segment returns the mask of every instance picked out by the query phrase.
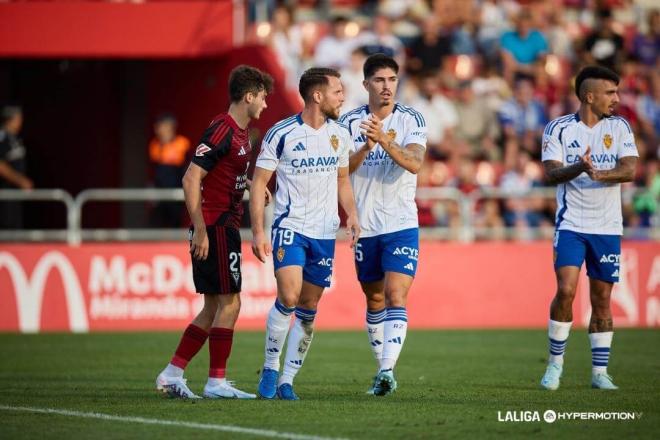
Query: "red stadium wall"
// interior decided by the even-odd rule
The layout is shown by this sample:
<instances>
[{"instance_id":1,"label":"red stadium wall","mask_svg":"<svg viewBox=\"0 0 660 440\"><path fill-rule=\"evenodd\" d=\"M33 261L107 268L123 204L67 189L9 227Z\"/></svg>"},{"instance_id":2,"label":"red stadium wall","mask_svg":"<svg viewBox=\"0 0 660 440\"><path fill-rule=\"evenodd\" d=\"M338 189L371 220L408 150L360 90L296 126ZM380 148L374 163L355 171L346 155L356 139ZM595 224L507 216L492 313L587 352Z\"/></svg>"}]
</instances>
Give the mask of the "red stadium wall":
<instances>
[{"instance_id":1,"label":"red stadium wall","mask_svg":"<svg viewBox=\"0 0 660 440\"><path fill-rule=\"evenodd\" d=\"M0 57L68 57L79 58L84 57L107 58L192 57L217 54L227 50L239 43L243 32L244 12L241 7L242 3L229 0L173 1L163 2L125 3L77 1L55 2L11 2L0 5Z\"/></svg>"},{"instance_id":2,"label":"red stadium wall","mask_svg":"<svg viewBox=\"0 0 660 440\"><path fill-rule=\"evenodd\" d=\"M184 243L164 243L160 244L120 244L86 245L76 248L59 245L3 245L0 249L0 331L24 331L181 330L201 307L200 298L193 290L189 257ZM517 244L511 243L455 244L423 241L418 276L410 293L409 318L412 328L460 328L541 327L546 326L548 306L554 290L554 280L551 264L551 249L548 243ZM614 320L616 326L660 327L660 250L655 243L626 242L623 247L621 279L613 295ZM335 268L332 286L321 300L317 322L318 329L359 329L363 327L364 301L355 277L351 253L345 241L337 244ZM240 329L263 329L266 315L275 297L275 284L271 264L261 265L252 255L248 245L243 246L243 306L238 325ZM590 319L586 281L583 277L574 308L575 323L582 326Z\"/></svg>"}]
</instances>

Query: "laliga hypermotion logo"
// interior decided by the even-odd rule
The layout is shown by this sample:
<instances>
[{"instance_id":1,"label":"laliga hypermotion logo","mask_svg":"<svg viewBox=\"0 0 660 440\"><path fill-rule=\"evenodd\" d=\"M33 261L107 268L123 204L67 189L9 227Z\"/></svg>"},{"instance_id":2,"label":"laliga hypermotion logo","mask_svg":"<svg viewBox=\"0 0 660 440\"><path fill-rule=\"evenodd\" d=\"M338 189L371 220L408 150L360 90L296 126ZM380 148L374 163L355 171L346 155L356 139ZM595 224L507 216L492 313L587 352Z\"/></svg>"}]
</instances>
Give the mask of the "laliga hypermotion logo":
<instances>
[{"instance_id":1,"label":"laliga hypermotion logo","mask_svg":"<svg viewBox=\"0 0 660 440\"><path fill-rule=\"evenodd\" d=\"M57 269L62 279L68 311L71 330L75 332L87 332L89 328L86 309L81 287L75 270L66 256L59 252L53 251L44 254L34 267L31 277L28 277L19 261L11 254L7 252L0 252L0 271L5 269L9 272L18 311L18 320L20 332L38 332L40 328L40 321L44 290L49 273L53 269Z\"/></svg>"}]
</instances>

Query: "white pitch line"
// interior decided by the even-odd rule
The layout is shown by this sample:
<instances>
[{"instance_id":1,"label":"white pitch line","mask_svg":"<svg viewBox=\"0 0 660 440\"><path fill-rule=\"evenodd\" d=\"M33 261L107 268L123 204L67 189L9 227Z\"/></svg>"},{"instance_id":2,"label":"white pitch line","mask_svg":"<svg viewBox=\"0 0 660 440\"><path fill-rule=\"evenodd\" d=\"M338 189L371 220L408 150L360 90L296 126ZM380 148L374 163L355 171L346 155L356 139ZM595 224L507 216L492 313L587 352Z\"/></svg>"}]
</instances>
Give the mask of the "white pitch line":
<instances>
[{"instance_id":1,"label":"white pitch line","mask_svg":"<svg viewBox=\"0 0 660 440\"><path fill-rule=\"evenodd\" d=\"M101 413L75 411L52 408L44 408L0 405L0 410L28 412L46 414L52 414L64 416L124 422L189 428L245 434L273 438L281 438L297 440L343 440L339 438L323 437L310 435L291 433L228 425L211 424L146 418L140 417L130 417L113 415Z\"/></svg>"}]
</instances>

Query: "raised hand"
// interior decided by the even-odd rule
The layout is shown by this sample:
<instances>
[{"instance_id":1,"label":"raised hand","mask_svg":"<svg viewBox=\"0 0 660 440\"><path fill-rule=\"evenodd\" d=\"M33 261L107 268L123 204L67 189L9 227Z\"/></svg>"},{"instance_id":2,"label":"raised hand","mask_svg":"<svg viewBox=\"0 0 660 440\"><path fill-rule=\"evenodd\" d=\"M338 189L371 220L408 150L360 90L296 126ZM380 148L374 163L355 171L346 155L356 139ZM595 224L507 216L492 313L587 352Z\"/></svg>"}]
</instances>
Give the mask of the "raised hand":
<instances>
[{"instance_id":1,"label":"raised hand","mask_svg":"<svg viewBox=\"0 0 660 440\"><path fill-rule=\"evenodd\" d=\"M361 122L360 126L361 132L364 135L374 143L381 143L386 136L382 129L383 127L382 122L377 116L372 114L369 118Z\"/></svg>"},{"instance_id":2,"label":"raised hand","mask_svg":"<svg viewBox=\"0 0 660 440\"><path fill-rule=\"evenodd\" d=\"M595 173L596 173L591 157L591 150L590 146L587 146L585 153L581 157L581 163L583 164L584 172L586 172L593 180L594 174Z\"/></svg>"}]
</instances>

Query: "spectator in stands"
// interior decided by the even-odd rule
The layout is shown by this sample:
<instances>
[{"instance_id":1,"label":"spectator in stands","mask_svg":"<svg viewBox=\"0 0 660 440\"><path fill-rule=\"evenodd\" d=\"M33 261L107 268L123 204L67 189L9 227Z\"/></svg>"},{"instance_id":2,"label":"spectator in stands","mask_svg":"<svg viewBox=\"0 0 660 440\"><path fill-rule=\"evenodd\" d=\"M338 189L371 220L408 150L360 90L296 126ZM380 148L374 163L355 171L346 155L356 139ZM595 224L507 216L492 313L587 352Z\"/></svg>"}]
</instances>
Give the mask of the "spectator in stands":
<instances>
[{"instance_id":1,"label":"spectator in stands","mask_svg":"<svg viewBox=\"0 0 660 440\"><path fill-rule=\"evenodd\" d=\"M505 200L504 220L507 226L514 227L518 230L517 238L529 238L528 233L528 229L538 227L547 222L542 215L543 205L543 198L511 198ZM518 153L516 162L514 167L505 173L501 178L500 187L502 191L512 194L519 194L524 193L535 187L541 186L541 180L542 172L539 165L531 160L531 156L525 150Z\"/></svg>"},{"instance_id":2,"label":"spectator in stands","mask_svg":"<svg viewBox=\"0 0 660 440\"><path fill-rule=\"evenodd\" d=\"M515 166L519 150L524 150L531 154L534 159L540 159L540 140L546 120L543 105L534 98L534 90L533 81L529 78L521 77L515 82L514 97L503 104L500 110L499 115L504 137L504 155L505 167L509 169Z\"/></svg>"},{"instance_id":3,"label":"spectator in stands","mask_svg":"<svg viewBox=\"0 0 660 440\"><path fill-rule=\"evenodd\" d=\"M435 15L430 15L422 22L421 33L412 43L410 47L410 57L408 61L408 69L411 74L417 74L424 70L434 70L441 71L446 57L451 54L451 39L439 26L438 21Z\"/></svg>"},{"instance_id":4,"label":"spectator in stands","mask_svg":"<svg viewBox=\"0 0 660 440\"><path fill-rule=\"evenodd\" d=\"M363 68L364 63L367 57L366 52L361 46L351 51L350 62L349 66L340 71L342 84L344 89L344 103L342 107L342 112L345 113L360 106L368 103L368 93L363 84L364 79Z\"/></svg>"},{"instance_id":5,"label":"spectator in stands","mask_svg":"<svg viewBox=\"0 0 660 440\"><path fill-rule=\"evenodd\" d=\"M16 188L29 190L34 187L32 180L26 176L26 150L19 136L23 123L23 113L20 107L12 105L8 105L2 108L0 134L0 189ZM22 206L20 202L0 202L0 229L19 229L23 227Z\"/></svg>"},{"instance_id":6,"label":"spectator in stands","mask_svg":"<svg viewBox=\"0 0 660 440\"><path fill-rule=\"evenodd\" d=\"M354 42L356 47L364 47L369 56L378 52L395 58L401 69L405 66L405 49L401 41L392 33L391 29L392 25L391 21L387 16L379 14L373 18L372 30L364 31L357 36Z\"/></svg>"},{"instance_id":7,"label":"spectator in stands","mask_svg":"<svg viewBox=\"0 0 660 440\"><path fill-rule=\"evenodd\" d=\"M532 27L532 22L533 18L529 9L524 8L519 13L515 20L515 30L505 32L502 36L500 41L505 80L512 83L516 74L521 74L533 77L537 75L538 68L542 65L545 57L548 51L548 44L546 39L542 33Z\"/></svg>"},{"instance_id":8,"label":"spectator in stands","mask_svg":"<svg viewBox=\"0 0 660 440\"><path fill-rule=\"evenodd\" d=\"M477 42L479 47L487 62L492 62L496 60L499 49L499 41L502 34L506 29L508 22L507 14L501 3L496 0L484 0L481 5L479 17L479 28L477 34Z\"/></svg>"},{"instance_id":9,"label":"spectator in stands","mask_svg":"<svg viewBox=\"0 0 660 440\"><path fill-rule=\"evenodd\" d=\"M330 67L339 70L348 67L352 49L354 45L346 36L345 28L348 22L347 18L343 16L337 16L332 20L330 32L319 41L315 51L315 66Z\"/></svg>"},{"instance_id":10,"label":"spectator in stands","mask_svg":"<svg viewBox=\"0 0 660 440\"><path fill-rule=\"evenodd\" d=\"M453 131L458 122L458 117L453 103L443 95L439 89L436 71L423 71L418 79L418 94L409 104L425 116L427 128L427 151L431 158L453 161L467 152L457 148L453 141Z\"/></svg>"},{"instance_id":11,"label":"spectator in stands","mask_svg":"<svg viewBox=\"0 0 660 440\"><path fill-rule=\"evenodd\" d=\"M568 30L564 18L564 12L563 8L553 3L549 9L545 27L543 32L547 39L549 48L549 52L564 59L570 60L574 60L575 56L573 39Z\"/></svg>"},{"instance_id":12,"label":"spectator in stands","mask_svg":"<svg viewBox=\"0 0 660 440\"><path fill-rule=\"evenodd\" d=\"M660 153L660 73L654 72L650 77L650 91L639 96L637 100L636 108L642 136L652 149L657 148L659 149L653 152L658 158Z\"/></svg>"},{"instance_id":13,"label":"spectator in stands","mask_svg":"<svg viewBox=\"0 0 660 440\"><path fill-rule=\"evenodd\" d=\"M660 172L657 159L651 159L645 165L645 174L642 179L636 185L645 188L634 197L633 204L634 210L639 218L639 226L646 227L654 226L652 223L653 216L658 212L658 202L660 199Z\"/></svg>"},{"instance_id":14,"label":"spectator in stands","mask_svg":"<svg viewBox=\"0 0 660 440\"><path fill-rule=\"evenodd\" d=\"M650 71L660 69L659 57L660 51L660 9L655 9L648 12L648 28L646 33L638 33L633 40L632 54Z\"/></svg>"},{"instance_id":15,"label":"spectator in stands","mask_svg":"<svg viewBox=\"0 0 660 440\"><path fill-rule=\"evenodd\" d=\"M154 125L155 136L149 144L149 156L154 168L154 187L159 188L180 188L190 144L189 140L176 132L177 126L176 118L171 113L164 113L158 117ZM173 228L180 227L182 222L182 205L177 202L159 202L152 213L151 223L152 227L168 227Z\"/></svg>"},{"instance_id":16,"label":"spectator in stands","mask_svg":"<svg viewBox=\"0 0 660 440\"><path fill-rule=\"evenodd\" d=\"M496 141L499 136L499 128L495 111L486 104L485 100L476 97L470 80L459 83L457 98L455 105L457 116L457 122L455 133L457 141L467 144L471 158L493 161L501 161L501 153L497 146Z\"/></svg>"},{"instance_id":17,"label":"spectator in stands","mask_svg":"<svg viewBox=\"0 0 660 440\"><path fill-rule=\"evenodd\" d=\"M499 111L504 102L512 96L512 91L509 85L499 73L495 63L489 63L483 66L479 75L473 79L472 87L477 97L485 101L489 108L495 111Z\"/></svg>"},{"instance_id":18,"label":"spectator in stands","mask_svg":"<svg viewBox=\"0 0 660 440\"><path fill-rule=\"evenodd\" d=\"M478 232L477 237L483 236L484 237L491 240L501 240L505 238L505 225L500 210L500 205L496 199L486 199L475 214L474 224L476 228L484 230Z\"/></svg>"},{"instance_id":19,"label":"spectator in stands","mask_svg":"<svg viewBox=\"0 0 660 440\"><path fill-rule=\"evenodd\" d=\"M282 68L286 71L288 88L297 88L299 76L302 74L303 67L301 61L303 53L302 40L302 32L300 28L294 24L293 13L293 9L284 5L280 5L274 10L272 20L272 32L270 38L270 44L273 49Z\"/></svg>"},{"instance_id":20,"label":"spectator in stands","mask_svg":"<svg viewBox=\"0 0 660 440\"><path fill-rule=\"evenodd\" d=\"M611 69L617 71L623 59L624 49L624 41L623 37L615 32L614 27L615 23L610 9L602 9L597 12L597 21L594 30L586 36L582 53L583 62L587 64L592 64L596 63Z\"/></svg>"}]
</instances>

